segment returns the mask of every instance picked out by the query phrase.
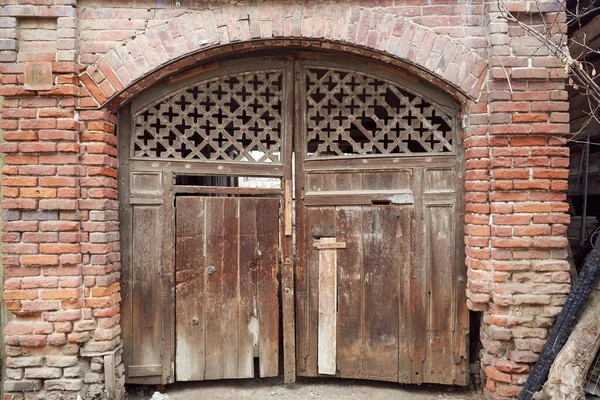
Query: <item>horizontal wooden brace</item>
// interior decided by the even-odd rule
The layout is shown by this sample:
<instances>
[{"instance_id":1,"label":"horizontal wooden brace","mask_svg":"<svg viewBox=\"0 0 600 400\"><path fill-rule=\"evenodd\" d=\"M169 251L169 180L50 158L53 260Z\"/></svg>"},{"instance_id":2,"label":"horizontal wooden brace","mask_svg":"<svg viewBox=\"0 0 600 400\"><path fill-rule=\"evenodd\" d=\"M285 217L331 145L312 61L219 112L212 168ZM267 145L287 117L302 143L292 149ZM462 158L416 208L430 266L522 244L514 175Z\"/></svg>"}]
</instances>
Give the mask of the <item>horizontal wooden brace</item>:
<instances>
[{"instance_id":1,"label":"horizontal wooden brace","mask_svg":"<svg viewBox=\"0 0 600 400\"><path fill-rule=\"evenodd\" d=\"M313 247L316 249L341 249L346 248L346 242L316 242L318 243L313 243Z\"/></svg>"},{"instance_id":2,"label":"horizontal wooden brace","mask_svg":"<svg viewBox=\"0 0 600 400\"><path fill-rule=\"evenodd\" d=\"M243 195L266 195L270 196L283 194L281 189L257 188L225 187L223 186L201 186L179 185L174 185L173 188L174 192L181 194L220 194Z\"/></svg>"},{"instance_id":3,"label":"horizontal wooden brace","mask_svg":"<svg viewBox=\"0 0 600 400\"><path fill-rule=\"evenodd\" d=\"M163 203L163 199L161 196L160 198L154 197L130 197L129 202L132 205L162 205Z\"/></svg>"},{"instance_id":4,"label":"horizontal wooden brace","mask_svg":"<svg viewBox=\"0 0 600 400\"><path fill-rule=\"evenodd\" d=\"M318 192L314 191L306 193L303 198L304 205L309 206L322 206L345 205L367 205L387 203L398 204L414 204L414 199L412 191L406 190L351 190L349 191L328 191Z\"/></svg>"},{"instance_id":5,"label":"horizontal wooden brace","mask_svg":"<svg viewBox=\"0 0 600 400\"><path fill-rule=\"evenodd\" d=\"M162 365L131 365L128 369L128 376L132 378L136 377L157 376L162 375Z\"/></svg>"}]
</instances>

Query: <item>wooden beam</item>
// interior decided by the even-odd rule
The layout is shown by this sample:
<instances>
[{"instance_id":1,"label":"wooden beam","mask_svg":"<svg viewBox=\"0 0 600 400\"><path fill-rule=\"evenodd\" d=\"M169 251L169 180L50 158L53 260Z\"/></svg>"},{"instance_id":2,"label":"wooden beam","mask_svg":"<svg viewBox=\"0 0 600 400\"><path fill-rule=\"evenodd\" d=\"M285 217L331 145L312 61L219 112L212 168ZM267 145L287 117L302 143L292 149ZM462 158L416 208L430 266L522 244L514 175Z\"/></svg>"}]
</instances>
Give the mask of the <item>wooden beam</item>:
<instances>
[{"instance_id":1,"label":"wooden beam","mask_svg":"<svg viewBox=\"0 0 600 400\"><path fill-rule=\"evenodd\" d=\"M180 185L174 185L173 187L174 192L180 194L219 194L242 195L262 195L267 196L282 195L282 189L258 188L227 187L221 186L202 186Z\"/></svg>"},{"instance_id":2,"label":"wooden beam","mask_svg":"<svg viewBox=\"0 0 600 400\"><path fill-rule=\"evenodd\" d=\"M313 244L313 247L320 250L325 249L341 249L346 248L346 243L344 242L318 242Z\"/></svg>"}]
</instances>

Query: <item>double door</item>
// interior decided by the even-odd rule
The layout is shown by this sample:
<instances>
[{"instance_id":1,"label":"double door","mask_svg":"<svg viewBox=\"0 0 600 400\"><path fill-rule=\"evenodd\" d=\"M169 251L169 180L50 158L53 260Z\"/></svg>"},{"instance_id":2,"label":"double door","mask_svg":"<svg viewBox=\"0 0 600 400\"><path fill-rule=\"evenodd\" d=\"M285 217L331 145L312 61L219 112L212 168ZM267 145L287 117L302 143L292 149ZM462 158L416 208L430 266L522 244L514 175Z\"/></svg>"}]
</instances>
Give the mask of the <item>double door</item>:
<instances>
[{"instance_id":1,"label":"double door","mask_svg":"<svg viewBox=\"0 0 600 400\"><path fill-rule=\"evenodd\" d=\"M466 309L460 180L462 160L451 101L433 89L376 64L355 60L341 68L334 57L299 54L288 58L222 63L200 77L173 79L170 85L146 93L120 114L121 154L121 217L123 256L123 338L127 380L132 383L145 383L276 376L282 372L288 382L298 376L331 376L413 383L467 384L468 380L468 313ZM275 184L261 188L262 179Z\"/></svg>"}]
</instances>

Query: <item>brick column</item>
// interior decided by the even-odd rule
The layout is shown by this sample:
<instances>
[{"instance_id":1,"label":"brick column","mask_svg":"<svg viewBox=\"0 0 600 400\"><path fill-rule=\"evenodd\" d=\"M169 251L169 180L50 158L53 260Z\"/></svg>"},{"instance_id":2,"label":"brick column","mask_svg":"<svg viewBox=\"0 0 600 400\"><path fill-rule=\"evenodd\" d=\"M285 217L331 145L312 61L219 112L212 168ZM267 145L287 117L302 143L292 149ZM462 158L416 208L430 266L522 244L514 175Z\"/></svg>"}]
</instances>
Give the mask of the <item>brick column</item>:
<instances>
[{"instance_id":1,"label":"brick column","mask_svg":"<svg viewBox=\"0 0 600 400\"><path fill-rule=\"evenodd\" d=\"M102 391L104 387L103 365L105 355L113 356L113 364L121 362L114 352L120 342L118 322L119 280L118 271L118 225L116 213L116 175L114 118L106 113L78 112L80 94L77 61L76 7L74 2L59 0L57 4L4 6L0 12L0 93L5 99L2 112L5 144L1 144L0 151L6 154L3 181L3 264L6 276L4 298L6 306L15 316L5 330L6 355L5 400L30 398L30 392L37 392L44 396L66 396L74 399L77 393ZM24 64L29 61L52 61L53 89L45 91L24 90ZM115 369L122 376L122 366Z\"/></svg>"},{"instance_id":2,"label":"brick column","mask_svg":"<svg viewBox=\"0 0 600 400\"><path fill-rule=\"evenodd\" d=\"M487 127L471 128L486 132L489 143L489 157L482 148L477 163L482 168L489 164L489 196L478 195L480 214L472 211L467 217L467 262L469 269L470 309L483 311L481 338L483 346L482 367L487 379L485 393L487 398L503 399L517 396L546 339L548 332L570 289L565 235L569 218L566 199L569 153L561 136L569 133L567 93L565 89L565 73L560 62L548 54L548 50L522 28L502 19L495 3L489 3L488 11L491 48L487 101ZM537 29L544 29L543 18L551 22L565 18L564 14L555 12L556 4L548 2L546 10L532 12L536 3L525 3L510 3L511 11L518 12ZM478 174L477 187L484 191L486 174ZM478 109L479 115L470 115L479 123L484 123L484 109ZM486 221L485 210L489 207L490 219ZM478 243L476 249L469 248L474 242ZM468 188L476 185L471 182L467 182Z\"/></svg>"},{"instance_id":3,"label":"brick column","mask_svg":"<svg viewBox=\"0 0 600 400\"><path fill-rule=\"evenodd\" d=\"M84 300L85 304L84 317L88 322L90 331L81 352L83 356L92 357L92 366L97 366L88 383L101 383L105 378L107 388L115 388L117 397L124 392L124 367L121 360L120 293L120 261L118 207L117 196L117 138L115 134L116 117L106 111L83 111L79 112L80 120L84 125L81 137L81 176L80 180L81 192L79 203L81 218L83 266L82 270L85 289ZM114 376L103 376L102 369L106 355L112 358L111 365L115 366Z\"/></svg>"}]
</instances>

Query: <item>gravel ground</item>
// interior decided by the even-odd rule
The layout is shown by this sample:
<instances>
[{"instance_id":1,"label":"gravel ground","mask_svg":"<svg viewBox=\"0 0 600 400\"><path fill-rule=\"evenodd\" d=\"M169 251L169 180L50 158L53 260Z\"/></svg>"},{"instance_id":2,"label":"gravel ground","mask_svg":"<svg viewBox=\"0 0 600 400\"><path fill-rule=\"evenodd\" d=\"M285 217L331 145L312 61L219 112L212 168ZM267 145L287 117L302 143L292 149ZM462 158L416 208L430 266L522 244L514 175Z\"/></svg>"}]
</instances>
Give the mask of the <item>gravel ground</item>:
<instances>
[{"instance_id":1,"label":"gravel ground","mask_svg":"<svg viewBox=\"0 0 600 400\"><path fill-rule=\"evenodd\" d=\"M386 400L390 399L423 400L443 399L450 400L476 400L484 398L470 388L455 387L438 385L404 385L391 383L334 379L299 379L297 383L290 385L284 385L281 378L261 379L237 380L206 382L180 383L167 386L163 394L158 393L153 396L154 387L129 387L129 400L196 400L242 400L331 400L335 399L352 400Z\"/></svg>"}]
</instances>

